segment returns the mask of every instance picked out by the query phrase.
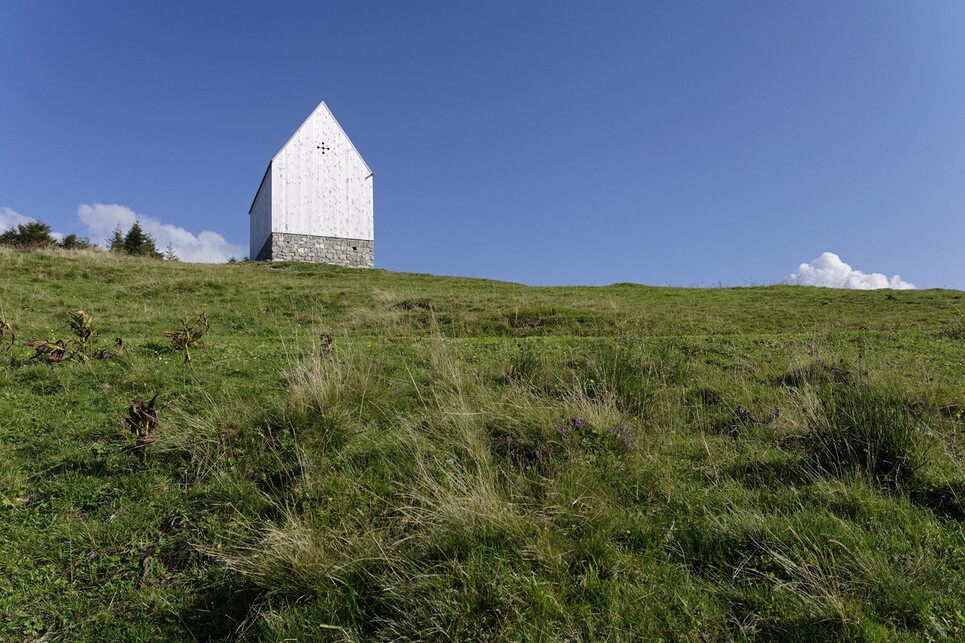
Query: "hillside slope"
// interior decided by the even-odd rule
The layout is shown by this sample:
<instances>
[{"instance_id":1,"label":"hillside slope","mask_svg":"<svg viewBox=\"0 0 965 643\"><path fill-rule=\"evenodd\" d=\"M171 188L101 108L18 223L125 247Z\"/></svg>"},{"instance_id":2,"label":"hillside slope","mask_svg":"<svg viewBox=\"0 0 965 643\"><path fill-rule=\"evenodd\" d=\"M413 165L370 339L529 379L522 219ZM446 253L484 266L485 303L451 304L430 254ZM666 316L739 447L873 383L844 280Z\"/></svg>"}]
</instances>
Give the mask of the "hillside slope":
<instances>
[{"instance_id":1,"label":"hillside slope","mask_svg":"<svg viewBox=\"0 0 965 643\"><path fill-rule=\"evenodd\" d=\"M17 335L11 350L3 337L0 359L0 639L63 640L194 639L419 640L929 640L965 636L965 416L965 293L955 291L841 291L784 286L701 290L636 286L536 288L507 283L296 264L193 265L133 259L95 252L20 253L0 248L0 315ZM95 332L85 353L53 364L24 342L70 340L65 314L80 308L92 315ZM132 401L159 393L154 441L140 452L121 420ZM212 329L186 361L162 333L203 313Z\"/></svg>"}]
</instances>

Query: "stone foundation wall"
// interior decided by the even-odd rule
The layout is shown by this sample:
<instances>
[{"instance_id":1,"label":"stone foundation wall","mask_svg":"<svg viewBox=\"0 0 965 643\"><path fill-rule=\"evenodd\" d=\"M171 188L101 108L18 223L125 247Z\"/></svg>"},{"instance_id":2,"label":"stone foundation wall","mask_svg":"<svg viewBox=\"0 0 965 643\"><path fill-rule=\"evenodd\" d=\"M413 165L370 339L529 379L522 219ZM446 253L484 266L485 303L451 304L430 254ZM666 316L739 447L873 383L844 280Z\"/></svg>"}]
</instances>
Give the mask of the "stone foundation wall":
<instances>
[{"instance_id":1,"label":"stone foundation wall","mask_svg":"<svg viewBox=\"0 0 965 643\"><path fill-rule=\"evenodd\" d=\"M366 268L374 268L374 241L273 232L255 260L300 261L335 264L349 267Z\"/></svg>"}]
</instances>

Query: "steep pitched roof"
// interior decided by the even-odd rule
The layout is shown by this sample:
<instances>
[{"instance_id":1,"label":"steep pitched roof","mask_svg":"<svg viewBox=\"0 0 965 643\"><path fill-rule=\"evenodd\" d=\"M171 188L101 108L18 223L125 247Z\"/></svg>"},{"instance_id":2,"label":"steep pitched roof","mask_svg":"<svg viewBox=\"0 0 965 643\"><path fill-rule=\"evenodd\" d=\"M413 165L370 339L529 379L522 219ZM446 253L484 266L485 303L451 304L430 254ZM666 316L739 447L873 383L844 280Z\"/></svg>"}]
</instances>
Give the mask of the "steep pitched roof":
<instances>
[{"instance_id":1,"label":"steep pitched roof","mask_svg":"<svg viewBox=\"0 0 965 643\"><path fill-rule=\"evenodd\" d=\"M361 155L324 101L321 101L289 138L286 142L272 158L267 167L265 173L257 191L249 208L249 215L265 183L265 179L269 173L273 162L278 156L292 141L298 134L320 110L324 110L338 128L369 174L369 177L374 176L374 173Z\"/></svg>"},{"instance_id":2,"label":"steep pitched roof","mask_svg":"<svg viewBox=\"0 0 965 643\"><path fill-rule=\"evenodd\" d=\"M319 111L324 110L339 129L351 148L355 153L366 169L370 174L374 174L343 129L338 121L334 116L323 100L294 132L271 160L275 160L280 152L285 149L297 135Z\"/></svg>"}]
</instances>

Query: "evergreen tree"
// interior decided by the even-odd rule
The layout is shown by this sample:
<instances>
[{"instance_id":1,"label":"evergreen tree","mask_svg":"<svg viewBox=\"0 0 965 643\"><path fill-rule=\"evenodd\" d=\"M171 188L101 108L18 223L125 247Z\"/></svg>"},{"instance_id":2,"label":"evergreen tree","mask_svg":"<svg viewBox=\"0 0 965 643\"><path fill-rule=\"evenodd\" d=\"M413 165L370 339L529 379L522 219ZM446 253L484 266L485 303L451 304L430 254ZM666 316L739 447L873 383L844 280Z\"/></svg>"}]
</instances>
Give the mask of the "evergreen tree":
<instances>
[{"instance_id":1,"label":"evergreen tree","mask_svg":"<svg viewBox=\"0 0 965 643\"><path fill-rule=\"evenodd\" d=\"M172 261L176 262L180 260L176 253L171 243L169 243L164 253L164 259L168 261Z\"/></svg>"},{"instance_id":2,"label":"evergreen tree","mask_svg":"<svg viewBox=\"0 0 965 643\"><path fill-rule=\"evenodd\" d=\"M124 238L122 229L120 223L117 223L113 231L111 238L107 240L108 248L113 251L123 251Z\"/></svg>"},{"instance_id":3,"label":"evergreen tree","mask_svg":"<svg viewBox=\"0 0 965 643\"><path fill-rule=\"evenodd\" d=\"M141 256L146 256L156 258L162 258L161 253L157 251L154 239L151 235L143 230L139 222L136 221L123 239L122 247L125 252L132 255Z\"/></svg>"}]
</instances>

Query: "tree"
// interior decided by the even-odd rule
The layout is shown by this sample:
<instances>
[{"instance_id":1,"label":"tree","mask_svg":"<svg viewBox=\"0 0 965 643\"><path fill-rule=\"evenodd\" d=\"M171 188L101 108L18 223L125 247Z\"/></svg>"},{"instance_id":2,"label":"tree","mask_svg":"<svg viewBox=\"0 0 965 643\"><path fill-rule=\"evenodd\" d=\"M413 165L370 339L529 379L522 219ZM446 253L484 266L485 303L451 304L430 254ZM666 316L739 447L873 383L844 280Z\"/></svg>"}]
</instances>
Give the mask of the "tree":
<instances>
[{"instance_id":1,"label":"tree","mask_svg":"<svg viewBox=\"0 0 965 643\"><path fill-rule=\"evenodd\" d=\"M124 241L123 232L120 223L117 223L114 229L111 237L107 241L109 249L113 251L123 251L123 245Z\"/></svg>"},{"instance_id":2,"label":"tree","mask_svg":"<svg viewBox=\"0 0 965 643\"><path fill-rule=\"evenodd\" d=\"M172 244L169 243L164 253L164 259L168 261L172 261L176 262L180 260L174 249Z\"/></svg>"},{"instance_id":3,"label":"tree","mask_svg":"<svg viewBox=\"0 0 965 643\"><path fill-rule=\"evenodd\" d=\"M142 229L139 222L136 221L124 237L122 245L123 251L129 254L139 256L146 256L161 259L162 255L157 249L153 237Z\"/></svg>"},{"instance_id":4,"label":"tree","mask_svg":"<svg viewBox=\"0 0 965 643\"><path fill-rule=\"evenodd\" d=\"M63 237L63 238L57 245L64 249L86 249L91 247L91 244L87 238L82 238L75 234L71 233Z\"/></svg>"},{"instance_id":5,"label":"tree","mask_svg":"<svg viewBox=\"0 0 965 643\"><path fill-rule=\"evenodd\" d=\"M10 228L0 235L0 244L12 245L25 250L30 250L54 246L56 242L51 235L51 229L49 225L40 221L30 221Z\"/></svg>"}]
</instances>

